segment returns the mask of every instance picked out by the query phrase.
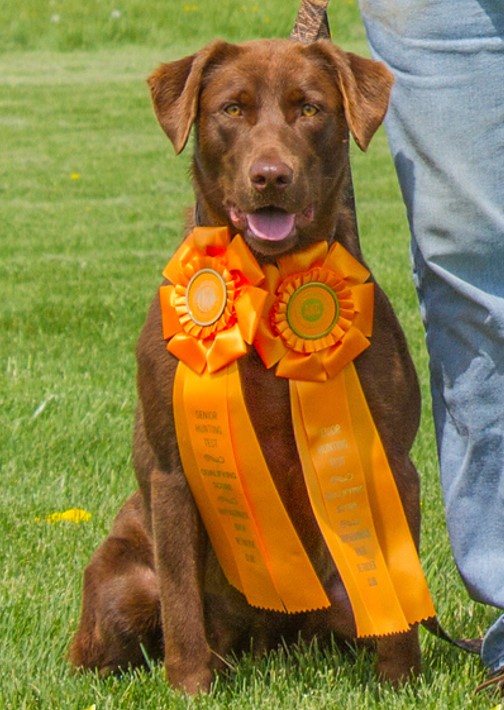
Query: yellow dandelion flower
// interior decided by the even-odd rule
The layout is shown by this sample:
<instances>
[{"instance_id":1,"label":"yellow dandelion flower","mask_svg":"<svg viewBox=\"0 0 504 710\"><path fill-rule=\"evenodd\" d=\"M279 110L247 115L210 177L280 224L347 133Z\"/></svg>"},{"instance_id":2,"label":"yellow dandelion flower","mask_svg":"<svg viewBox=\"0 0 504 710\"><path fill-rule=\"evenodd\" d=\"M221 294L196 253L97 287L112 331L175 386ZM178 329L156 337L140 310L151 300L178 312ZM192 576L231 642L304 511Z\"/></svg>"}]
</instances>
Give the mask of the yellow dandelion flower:
<instances>
[{"instance_id":1,"label":"yellow dandelion flower","mask_svg":"<svg viewBox=\"0 0 504 710\"><path fill-rule=\"evenodd\" d=\"M55 512L51 514L44 519L47 522L52 524L60 522L69 522L76 523L87 522L92 518L92 514L81 508L73 508L60 512ZM35 518L35 522L41 522L41 518Z\"/></svg>"}]
</instances>

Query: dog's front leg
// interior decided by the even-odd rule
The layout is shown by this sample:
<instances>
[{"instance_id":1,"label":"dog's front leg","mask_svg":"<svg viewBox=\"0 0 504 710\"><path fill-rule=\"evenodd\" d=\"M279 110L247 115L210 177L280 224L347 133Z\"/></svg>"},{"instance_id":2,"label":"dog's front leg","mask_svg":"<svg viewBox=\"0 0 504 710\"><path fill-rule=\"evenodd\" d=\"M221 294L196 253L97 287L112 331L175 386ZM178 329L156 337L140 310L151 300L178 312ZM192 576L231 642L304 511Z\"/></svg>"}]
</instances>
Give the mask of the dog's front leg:
<instances>
[{"instance_id":1,"label":"dog's front leg","mask_svg":"<svg viewBox=\"0 0 504 710\"><path fill-rule=\"evenodd\" d=\"M380 678L391 683L396 686L419 674L421 669L421 657L418 636L418 626L416 625L405 633L378 638L376 642L377 658L376 670Z\"/></svg>"},{"instance_id":2,"label":"dog's front leg","mask_svg":"<svg viewBox=\"0 0 504 710\"><path fill-rule=\"evenodd\" d=\"M165 653L165 667L168 679L174 688L181 689L191 694L208 691L212 680L212 655L206 639L203 600L203 571L205 555L205 538L199 516L182 471L168 473L157 470L151 476L151 498L153 531L156 566L160 589L162 621Z\"/></svg>"}]
</instances>

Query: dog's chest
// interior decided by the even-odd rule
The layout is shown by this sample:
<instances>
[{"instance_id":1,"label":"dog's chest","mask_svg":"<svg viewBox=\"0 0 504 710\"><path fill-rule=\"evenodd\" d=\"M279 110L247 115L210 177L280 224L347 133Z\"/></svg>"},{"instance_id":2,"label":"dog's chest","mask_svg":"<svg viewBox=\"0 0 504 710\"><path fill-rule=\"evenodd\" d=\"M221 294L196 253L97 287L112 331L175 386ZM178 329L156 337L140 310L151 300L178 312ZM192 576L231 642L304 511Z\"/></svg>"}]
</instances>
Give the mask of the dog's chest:
<instances>
[{"instance_id":1,"label":"dog's chest","mask_svg":"<svg viewBox=\"0 0 504 710\"><path fill-rule=\"evenodd\" d=\"M321 539L319 529L315 520L306 488L291 421L289 386L288 380L276 376L273 370L267 370L257 356L252 353L239 360L240 377L246 406L271 475L285 507L307 550L313 553L319 548Z\"/></svg>"}]
</instances>

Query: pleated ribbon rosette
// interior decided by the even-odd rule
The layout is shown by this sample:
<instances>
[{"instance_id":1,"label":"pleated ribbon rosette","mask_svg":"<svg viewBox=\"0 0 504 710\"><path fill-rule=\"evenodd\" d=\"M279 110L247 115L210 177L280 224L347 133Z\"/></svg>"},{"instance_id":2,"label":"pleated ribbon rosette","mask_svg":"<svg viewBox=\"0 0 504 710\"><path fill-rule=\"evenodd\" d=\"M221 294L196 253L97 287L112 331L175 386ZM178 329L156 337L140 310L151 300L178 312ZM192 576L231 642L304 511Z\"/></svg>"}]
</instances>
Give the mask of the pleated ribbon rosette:
<instances>
[{"instance_id":1,"label":"pleated ribbon rosette","mask_svg":"<svg viewBox=\"0 0 504 710\"><path fill-rule=\"evenodd\" d=\"M246 353L248 344L252 343L267 294L257 286L264 281L264 275L239 234L231 241L227 228L196 227L184 241L163 271L163 275L172 283L160 288L163 333L169 351L196 372L200 374L206 371L213 373L232 362Z\"/></svg>"}]
</instances>

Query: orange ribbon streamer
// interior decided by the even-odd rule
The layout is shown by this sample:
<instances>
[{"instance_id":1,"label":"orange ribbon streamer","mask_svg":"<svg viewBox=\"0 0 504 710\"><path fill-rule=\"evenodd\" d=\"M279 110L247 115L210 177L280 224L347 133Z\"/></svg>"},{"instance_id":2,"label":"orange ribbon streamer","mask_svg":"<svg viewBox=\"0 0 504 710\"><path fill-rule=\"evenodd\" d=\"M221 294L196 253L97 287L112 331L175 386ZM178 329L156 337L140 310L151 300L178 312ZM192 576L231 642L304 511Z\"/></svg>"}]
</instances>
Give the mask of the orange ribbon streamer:
<instances>
[{"instance_id":1,"label":"orange ribbon streamer","mask_svg":"<svg viewBox=\"0 0 504 710\"><path fill-rule=\"evenodd\" d=\"M285 509L273 482L246 410L236 362L213 375L206 373L199 375L180 362L176 373L174 395L177 435L184 471L218 559L229 582L243 592L251 605L282 612L297 612L328 607L330 603ZM250 475L250 462L253 462L253 475Z\"/></svg>"},{"instance_id":2,"label":"orange ribbon streamer","mask_svg":"<svg viewBox=\"0 0 504 710\"><path fill-rule=\"evenodd\" d=\"M354 365L350 362L341 373L327 383L290 381L292 416L297 445L314 514L348 593L360 637L391 634L406 631L415 623L434 616L435 612L392 472L371 415ZM333 402L338 402L337 414Z\"/></svg>"},{"instance_id":3,"label":"orange ribbon streamer","mask_svg":"<svg viewBox=\"0 0 504 710\"><path fill-rule=\"evenodd\" d=\"M252 342L267 368L276 366L276 375L290 379L291 412L298 450L313 511L329 550L345 584L354 613L359 637L405 632L412 624L433 616L435 612L392 473L352 361L370 345L373 317L373 284L367 283L370 273L339 244L317 243L302 253L287 256L261 270L239 235L231 241L226 229L197 228L182 245L163 273L173 284L161 288L163 331L168 350L180 359L175 379L174 406L178 441L184 469L221 566L230 583L242 591L252 605L280 611L305 611L327 607L329 602L275 488L244 404L236 361ZM292 578L303 580L303 584L292 585Z\"/></svg>"}]
</instances>

